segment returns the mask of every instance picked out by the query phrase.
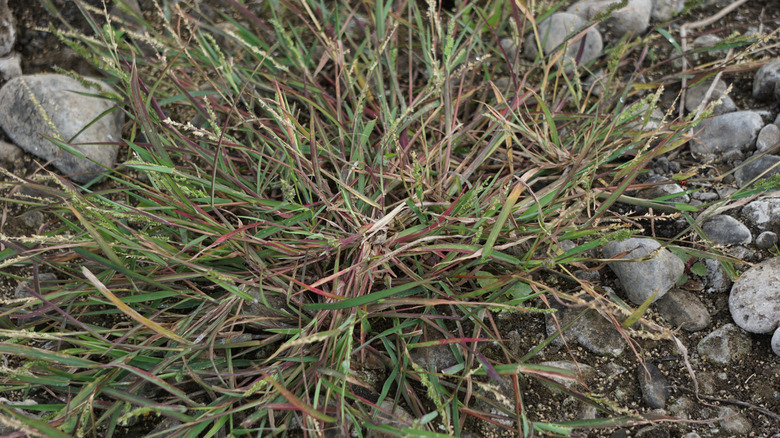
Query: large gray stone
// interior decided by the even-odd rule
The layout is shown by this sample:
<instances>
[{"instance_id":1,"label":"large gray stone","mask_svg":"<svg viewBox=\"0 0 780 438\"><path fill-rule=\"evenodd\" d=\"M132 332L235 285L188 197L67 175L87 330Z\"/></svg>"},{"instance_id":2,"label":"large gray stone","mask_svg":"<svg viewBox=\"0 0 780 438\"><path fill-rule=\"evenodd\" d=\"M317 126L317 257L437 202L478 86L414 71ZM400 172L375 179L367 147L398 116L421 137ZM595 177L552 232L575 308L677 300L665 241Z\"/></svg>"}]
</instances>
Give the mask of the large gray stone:
<instances>
[{"instance_id":1,"label":"large gray stone","mask_svg":"<svg viewBox=\"0 0 780 438\"><path fill-rule=\"evenodd\" d=\"M710 324L710 316L704 304L698 298L695 294L681 289L673 288L664 296L660 299L656 301L655 305L660 314L671 323L672 328L681 328L691 332L702 330Z\"/></svg>"},{"instance_id":2,"label":"large gray stone","mask_svg":"<svg viewBox=\"0 0 780 438\"><path fill-rule=\"evenodd\" d=\"M733 217L726 215L716 215L707 219L702 225L702 229L707 238L715 244L724 245L749 244L752 240L752 236L750 230L743 224Z\"/></svg>"},{"instance_id":3,"label":"large gray stone","mask_svg":"<svg viewBox=\"0 0 780 438\"><path fill-rule=\"evenodd\" d=\"M720 115L703 120L696 130L694 138L690 143L691 152L699 155L722 154L731 150L737 150L752 145L764 124L760 114L752 111L738 111Z\"/></svg>"},{"instance_id":4,"label":"large gray stone","mask_svg":"<svg viewBox=\"0 0 780 438\"><path fill-rule=\"evenodd\" d=\"M548 55L560 47L566 42L565 52L559 61L559 65L563 65L566 72L571 71L579 53L581 45L583 50L578 64L585 64L599 56L603 47L603 43L600 33L594 28L589 29L582 38L565 41L567 37L586 25L586 21L574 14L561 12L553 14L539 23L538 27L539 37L542 43L543 54ZM526 57L533 60L539 54L534 34L529 34L524 45L524 52Z\"/></svg>"},{"instance_id":5,"label":"large gray stone","mask_svg":"<svg viewBox=\"0 0 780 438\"><path fill-rule=\"evenodd\" d=\"M642 261L612 262L608 264L619 278L628 297L634 304L640 305L657 291L654 301L662 297L676 282L684 272L684 264L681 259L660 245L657 241L647 238L631 238L623 241L613 241L604 246L602 252L606 258L615 258L619 256L623 259L634 260L643 259L657 251L653 257Z\"/></svg>"},{"instance_id":6,"label":"large gray stone","mask_svg":"<svg viewBox=\"0 0 780 438\"><path fill-rule=\"evenodd\" d=\"M769 333L780 327L780 257L774 257L764 261L742 274L732 287L729 299L729 308L733 319L738 326L747 331L754 333Z\"/></svg>"},{"instance_id":7,"label":"large gray stone","mask_svg":"<svg viewBox=\"0 0 780 438\"><path fill-rule=\"evenodd\" d=\"M698 84L688 89L685 96L685 109L690 112L695 112L700 105L718 101L719 98L721 103L714 107L714 114L722 114L736 111L737 107L733 100L727 95L724 94L728 88L727 84L721 80L716 83L709 98L704 100L712 84L711 79Z\"/></svg>"},{"instance_id":8,"label":"large gray stone","mask_svg":"<svg viewBox=\"0 0 780 438\"><path fill-rule=\"evenodd\" d=\"M753 98L761 100L766 100L774 97L775 84L780 80L780 59L775 59L765 64L760 68L759 68L754 77L753 90Z\"/></svg>"},{"instance_id":9,"label":"large gray stone","mask_svg":"<svg viewBox=\"0 0 780 438\"><path fill-rule=\"evenodd\" d=\"M748 223L760 230L764 231L776 228L780 228L780 198L774 197L759 199L749 203L742 209L742 213Z\"/></svg>"},{"instance_id":10,"label":"large gray stone","mask_svg":"<svg viewBox=\"0 0 780 438\"><path fill-rule=\"evenodd\" d=\"M115 164L124 116L121 110L114 111L95 121L98 116L114 106L113 102L103 98L87 96L78 93L98 94L99 90L85 87L81 82L66 76L54 74L40 74L17 77L9 81L0 91L0 125L17 146L46 161L52 160L53 165L76 182L85 183L104 171L103 166L110 168ZM78 157L67 152L46 139L45 135L70 143L73 148L83 154L86 158ZM78 137L72 138L82 130Z\"/></svg>"},{"instance_id":11,"label":"large gray stone","mask_svg":"<svg viewBox=\"0 0 780 438\"><path fill-rule=\"evenodd\" d=\"M776 155L767 155L769 154L756 157L752 157L750 162L743 163L736 171L734 175L737 183L741 187L747 186L752 180L760 181L778 174L780 174L780 157Z\"/></svg>"},{"instance_id":12,"label":"large gray stone","mask_svg":"<svg viewBox=\"0 0 780 438\"><path fill-rule=\"evenodd\" d=\"M602 32L608 33L618 38L624 35L629 34L643 33L648 26L652 8L652 4L650 0L629 0L625 7L614 10L607 19L606 19L598 26ZM605 11L612 5L620 3L620 0L583 0L573 4L566 12L575 14L587 20L593 19L596 15Z\"/></svg>"},{"instance_id":13,"label":"large gray stone","mask_svg":"<svg viewBox=\"0 0 780 438\"><path fill-rule=\"evenodd\" d=\"M569 308L553 305L553 307L558 309L554 317L553 314L547 314L545 318L547 335L551 336L557 332L559 327L563 328L571 323L571 326L553 341L553 345L563 345L562 337L568 342L575 340L584 348L599 355L616 357L623 353L626 346L625 341L613 324L593 309L585 311L580 318L575 320L582 310L577 308ZM559 321L556 325L555 318Z\"/></svg>"}]
</instances>

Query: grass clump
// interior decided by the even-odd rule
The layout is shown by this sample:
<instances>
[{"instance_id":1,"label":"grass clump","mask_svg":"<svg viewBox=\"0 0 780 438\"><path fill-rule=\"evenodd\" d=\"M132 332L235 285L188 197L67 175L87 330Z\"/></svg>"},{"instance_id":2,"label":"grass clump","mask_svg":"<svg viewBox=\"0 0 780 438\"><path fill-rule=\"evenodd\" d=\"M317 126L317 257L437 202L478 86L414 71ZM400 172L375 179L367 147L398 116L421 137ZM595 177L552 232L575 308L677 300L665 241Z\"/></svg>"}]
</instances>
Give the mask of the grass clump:
<instances>
[{"instance_id":1,"label":"grass clump","mask_svg":"<svg viewBox=\"0 0 780 438\"><path fill-rule=\"evenodd\" d=\"M59 176L18 183L48 195L23 201L48 215L56 225L29 239L7 238L0 264L22 269L5 274L19 281L32 272L26 299L4 303L2 352L21 361L7 367L1 390L48 402L20 410L2 407L4 421L52 436L119 436L137 429L152 436L387 435L455 436L488 424L526 436L535 433L569 434L574 427L623 425L643 418L582 389L564 389L600 410L599 420L567 423L540 417L524 401L522 386L527 379L573 378L534 364L533 357L551 338L525 354L514 352L500 328L502 315L550 313L550 299L608 302L600 311L620 315L621 307L569 272L597 262L591 252L610 240L626 238L637 229L611 208L619 201L674 212L673 201L633 199L625 194L652 159L684 145L691 120L646 127L660 94L646 94L634 82L641 69L626 60L648 40L625 41L596 63L565 76L552 57L525 62L515 46L533 29L530 20L550 10L525 10L516 2L459 2L447 11L434 2L358 2L329 7L317 1L248 3L230 0L231 9L218 10L183 2L159 2L154 16L105 22L103 11L78 2L95 33L60 35L99 68L120 93L129 123L126 139L128 158L102 181L78 189ZM577 78L584 70L604 69L599 95Z\"/></svg>"}]
</instances>

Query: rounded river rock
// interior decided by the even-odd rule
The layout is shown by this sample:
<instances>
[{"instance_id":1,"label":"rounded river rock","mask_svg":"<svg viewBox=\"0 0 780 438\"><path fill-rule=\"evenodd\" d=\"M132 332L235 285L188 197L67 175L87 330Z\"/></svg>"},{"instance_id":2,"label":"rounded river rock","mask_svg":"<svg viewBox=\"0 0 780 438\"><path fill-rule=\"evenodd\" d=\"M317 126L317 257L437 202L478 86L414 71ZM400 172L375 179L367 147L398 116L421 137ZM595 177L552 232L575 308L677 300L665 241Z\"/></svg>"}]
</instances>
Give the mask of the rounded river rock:
<instances>
[{"instance_id":1,"label":"rounded river rock","mask_svg":"<svg viewBox=\"0 0 780 438\"><path fill-rule=\"evenodd\" d=\"M631 238L621 241L613 241L604 246L603 251L604 256L608 258L618 257L631 260L626 262L610 262L609 266L619 278L628 297L634 304L639 305L656 293L654 301L662 297L676 282L684 272L684 264L681 259L660 245L657 241L647 238Z\"/></svg>"},{"instance_id":2,"label":"rounded river rock","mask_svg":"<svg viewBox=\"0 0 780 438\"><path fill-rule=\"evenodd\" d=\"M734 322L744 330L754 333L770 333L780 326L780 257L775 257L764 261L742 274L732 287L729 299L729 308Z\"/></svg>"},{"instance_id":3,"label":"rounded river rock","mask_svg":"<svg viewBox=\"0 0 780 438\"><path fill-rule=\"evenodd\" d=\"M44 160L49 161L59 170L78 183L85 183L104 171L104 167L111 168L116 160L123 122L123 113L117 110L101 116L115 105L111 100L86 95L97 95L101 90L87 87L75 79L57 74L38 74L17 77L7 82L0 90L0 125L18 147ZM50 137L67 143L86 158L79 157L63 150L45 137Z\"/></svg>"}]
</instances>

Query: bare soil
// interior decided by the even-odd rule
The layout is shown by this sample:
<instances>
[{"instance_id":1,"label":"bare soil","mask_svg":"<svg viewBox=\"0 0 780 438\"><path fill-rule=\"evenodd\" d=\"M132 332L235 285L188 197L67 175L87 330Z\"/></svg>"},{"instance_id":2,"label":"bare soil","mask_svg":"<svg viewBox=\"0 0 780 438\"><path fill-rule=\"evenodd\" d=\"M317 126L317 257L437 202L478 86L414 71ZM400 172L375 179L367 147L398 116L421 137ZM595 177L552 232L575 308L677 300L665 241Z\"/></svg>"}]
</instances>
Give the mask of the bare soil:
<instances>
[{"instance_id":1,"label":"bare soil","mask_svg":"<svg viewBox=\"0 0 780 438\"><path fill-rule=\"evenodd\" d=\"M726 294L713 294L694 290L707 308L712 318L710 328L700 332L680 331L678 335L686 347L699 389L698 398L695 392L693 378L686 368L686 359L671 342L639 338L636 353L627 350L620 358L606 358L595 355L573 344L568 347L549 347L541 353L539 360L571 360L596 367L600 376L590 389L610 400L615 400L629 412L651 412L642 400L636 371L643 361L655 363L670 383L672 390L665 414L659 414L659 424L577 432L578 436L606 436L681 437L690 432L696 432L702 437L729 437L717 420L719 406L732 406L747 416L753 426L750 436L766 437L775 435L780 429L780 358L771 352L769 335L751 335L753 342L752 354L738 363L725 366L714 365L698 358L695 346L707 333L731 321ZM15 50L22 54L24 74L53 71L54 66L84 74L95 74L94 70L44 29L51 23L62 27L38 1L12 1L10 5L17 21L18 36ZM737 32L744 33L760 26L773 29L780 25L780 2L756 2L746 3L736 12L697 32L694 36L711 33L722 37ZM581 407L566 396L553 394L536 380L522 380L525 408L532 419L555 421L577 418ZM519 330L522 335L512 338L513 349L522 355L544 340L545 329L542 315L520 314L511 318L497 319L500 328L508 334ZM777 115L778 103L755 103L751 97L753 75L760 64L756 63L753 68L741 69L724 74L723 79L734 85L733 97L741 109L763 109ZM5 205L0 226L0 232L13 236L27 235L36 231L25 223L22 210ZM63 13L63 17L76 28L89 33L86 22L79 11L68 0L53 0ZM474 424L475 436L514 436L511 431L489 424ZM718 11L717 5L678 18L672 26L702 19ZM0 297L11 297L17 283L3 276L0 282ZM23 168L17 172L28 176L40 169L35 158L26 155ZM658 57L672 54L672 46L660 38L654 42ZM675 406L687 405L688 418L674 418ZM686 167L694 161L684 153L677 158ZM14 273L19 279L31 275L25 269ZM765 57L778 55L775 50L761 53ZM654 225L657 232L666 225L660 221ZM651 309L650 318L664 323ZM95 7L102 7L99 0L90 0ZM762 258L771 254L757 250Z\"/></svg>"}]
</instances>

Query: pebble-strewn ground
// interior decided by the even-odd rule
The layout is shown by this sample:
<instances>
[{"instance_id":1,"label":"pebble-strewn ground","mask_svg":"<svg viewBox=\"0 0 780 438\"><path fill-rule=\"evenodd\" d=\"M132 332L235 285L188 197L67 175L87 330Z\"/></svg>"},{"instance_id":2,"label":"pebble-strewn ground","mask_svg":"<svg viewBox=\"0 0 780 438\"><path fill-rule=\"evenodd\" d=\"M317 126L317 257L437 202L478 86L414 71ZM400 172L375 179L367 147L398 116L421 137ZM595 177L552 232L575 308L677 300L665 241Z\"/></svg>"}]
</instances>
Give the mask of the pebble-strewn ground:
<instances>
[{"instance_id":1,"label":"pebble-strewn ground","mask_svg":"<svg viewBox=\"0 0 780 438\"><path fill-rule=\"evenodd\" d=\"M687 356L672 341L634 338L631 346L597 311L589 311L564 334L565 342L557 341L538 355L538 363L579 371L590 390L630 409L677 421L592 433L596 435L658 437L780 436L780 317L780 258L777 247L780 230L780 194L744 198L699 218L699 225L710 242L728 255L743 275L733 284L719 261L683 260L680 254L660 247L659 242L675 235L688 224L677 219L647 223L645 237L609 244L601 255L636 259L653 254L653 260L611 265L609 269L577 273L604 294L611 292L637 307L658 290L648 318L660 325L680 329L676 334ZM711 118L702 123L683 152L657 160L643 182L671 182L634 195L649 198L680 192L678 202L697 206L724 198L758 180L780 173L780 53L775 48L758 52L746 66L688 88L683 106L693 113L705 99L714 100L732 86ZM35 134L46 124L29 105L28 94L20 91L19 76L50 72L54 65L90 74L84 62L35 26L44 27L51 19L37 1L12 1L9 10L5 0L0 1L0 122L4 132L0 146L0 164L16 174L31 175L43 163L84 183L100 166L61 154ZM630 0L628 7L588 33L584 49L573 46L561 60L561 68L573 69L573 63L591 61L626 33L648 32L662 20L669 20L682 2L666 0ZM688 47L707 47L735 32L760 38L780 28L780 2L748 2L704 27L690 26ZM37 99L57 117L54 122L62 132L76 134L84 122L106 110L82 95L61 92L79 85L57 76L25 77ZM498 315L498 320L513 349L523 354L583 311L557 304L556 318L527 315ZM526 382L526 404L532 416L549 420L591 418L599 413L534 382ZM556 37L584 24L610 1L581 1L561 9L539 25L540 33L551 35L543 50L550 51L562 41ZM122 154L114 144L122 134L122 120L117 117L82 133L84 141L106 142L104 146L83 151L110 168ZM735 2L711 1L667 27L679 37L680 27L709 18ZM32 233L40 224L36 215L17 216L12 211L13 218L3 224L5 234ZM687 58L688 67L730 55L727 48ZM533 57L537 49L529 40L519 47L507 38L505 48ZM697 168L685 186L671 181L672 175ZM74 9L63 6L65 17L83 28L84 24ZM669 56L673 46L656 39L656 54ZM418 359L445 364L449 361L432 350L430 357ZM17 284L2 284L4 296L14 295ZM669 86L665 98L679 93L680 83ZM685 67L678 61L670 63L668 73ZM779 36L775 33L762 46L776 44ZM500 432L486 425L484 435ZM685 273L689 280L682 284L674 284ZM666 106L653 116L662 119ZM151 6L141 1L141 11ZM702 270L691 269L699 261Z\"/></svg>"}]
</instances>

